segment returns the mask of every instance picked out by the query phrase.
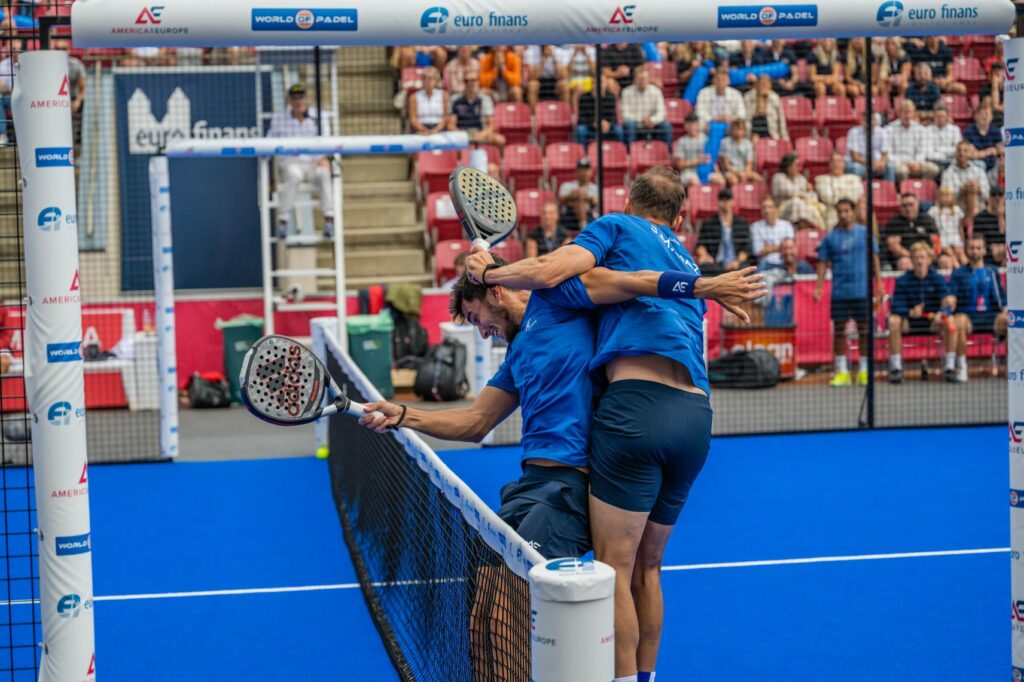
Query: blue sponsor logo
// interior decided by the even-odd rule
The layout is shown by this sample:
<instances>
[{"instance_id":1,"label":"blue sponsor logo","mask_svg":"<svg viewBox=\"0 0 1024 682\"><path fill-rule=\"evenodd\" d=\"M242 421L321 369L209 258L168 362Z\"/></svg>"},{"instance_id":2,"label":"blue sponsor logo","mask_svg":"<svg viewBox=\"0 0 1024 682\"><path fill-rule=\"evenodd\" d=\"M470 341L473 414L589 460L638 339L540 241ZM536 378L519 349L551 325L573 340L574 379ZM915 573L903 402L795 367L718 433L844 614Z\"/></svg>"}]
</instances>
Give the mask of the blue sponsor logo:
<instances>
[{"instance_id":1,"label":"blue sponsor logo","mask_svg":"<svg viewBox=\"0 0 1024 682\"><path fill-rule=\"evenodd\" d=\"M876 14L876 21L880 27L899 27L900 25L904 10L904 4L896 0L890 0L881 4Z\"/></svg>"},{"instance_id":2,"label":"blue sponsor logo","mask_svg":"<svg viewBox=\"0 0 1024 682\"><path fill-rule=\"evenodd\" d=\"M1010 489L1010 503L1012 507L1024 507L1024 490L1020 490Z\"/></svg>"},{"instance_id":3,"label":"blue sponsor logo","mask_svg":"<svg viewBox=\"0 0 1024 682\"><path fill-rule=\"evenodd\" d=\"M595 571L595 566L593 561L583 560L576 558L564 558L547 562L545 566L545 570L561 573L569 573L574 574L583 572L587 572L591 573Z\"/></svg>"},{"instance_id":4,"label":"blue sponsor logo","mask_svg":"<svg viewBox=\"0 0 1024 682\"><path fill-rule=\"evenodd\" d=\"M1014 310L1010 309L1007 314L1007 323L1009 328L1018 328L1016 329L1024 328L1024 310Z\"/></svg>"},{"instance_id":5,"label":"blue sponsor logo","mask_svg":"<svg viewBox=\"0 0 1024 682\"><path fill-rule=\"evenodd\" d=\"M433 6L421 13L420 26L425 33L432 34L445 34L450 26L454 30L479 33L490 32L512 29L522 29L528 27L528 15L511 15L499 14L493 11L486 14L460 15L452 15L447 8L440 6Z\"/></svg>"},{"instance_id":6,"label":"blue sponsor logo","mask_svg":"<svg viewBox=\"0 0 1024 682\"><path fill-rule=\"evenodd\" d=\"M85 408L79 408L75 409L68 401L60 401L51 405L47 414L48 421L53 425L62 426L69 425L72 415L78 420L81 420L85 414Z\"/></svg>"},{"instance_id":7,"label":"blue sponsor logo","mask_svg":"<svg viewBox=\"0 0 1024 682\"><path fill-rule=\"evenodd\" d=\"M65 214L59 207L51 206L43 209L39 214L37 218L37 226L44 231L59 231L63 224L72 225L76 224L76 216L73 212Z\"/></svg>"},{"instance_id":8,"label":"blue sponsor logo","mask_svg":"<svg viewBox=\"0 0 1024 682\"><path fill-rule=\"evenodd\" d=\"M1005 79L1011 82L1015 80L1015 72L1020 58L1010 58L1012 59L1007 59L1004 65Z\"/></svg>"},{"instance_id":9,"label":"blue sponsor logo","mask_svg":"<svg viewBox=\"0 0 1024 682\"><path fill-rule=\"evenodd\" d=\"M74 342L56 343L47 344L47 362L52 363L71 362L82 360L80 349L81 345L81 341L72 341Z\"/></svg>"},{"instance_id":10,"label":"blue sponsor logo","mask_svg":"<svg viewBox=\"0 0 1024 682\"><path fill-rule=\"evenodd\" d=\"M888 0L880 5L876 14L876 22L880 27L893 28L901 26L902 21L906 19L907 24L914 25L931 24L929 25L958 24L978 19L979 11L977 6L969 5L961 5L943 4L937 8L931 7L905 9L904 4L898 0Z\"/></svg>"},{"instance_id":11,"label":"blue sponsor logo","mask_svg":"<svg viewBox=\"0 0 1024 682\"><path fill-rule=\"evenodd\" d=\"M57 613L60 617L70 619L78 617L82 609L92 609L92 600L87 598L84 601L78 594L68 594L61 597L58 601L56 609Z\"/></svg>"},{"instance_id":12,"label":"blue sponsor logo","mask_svg":"<svg viewBox=\"0 0 1024 682\"><path fill-rule=\"evenodd\" d=\"M1024 146L1024 128L1003 128L1003 139L1005 146L1009 147Z\"/></svg>"},{"instance_id":13,"label":"blue sponsor logo","mask_svg":"<svg viewBox=\"0 0 1024 682\"><path fill-rule=\"evenodd\" d=\"M52 167L74 167L74 153L72 148L68 147L45 147L45 148L35 148L35 164L37 168Z\"/></svg>"},{"instance_id":14,"label":"blue sponsor logo","mask_svg":"<svg viewBox=\"0 0 1024 682\"><path fill-rule=\"evenodd\" d=\"M90 532L85 534L69 536L58 536L56 539L56 552L57 556L68 556L89 553L91 550Z\"/></svg>"},{"instance_id":15,"label":"blue sponsor logo","mask_svg":"<svg viewBox=\"0 0 1024 682\"><path fill-rule=\"evenodd\" d=\"M354 32L358 30L358 13L356 9L267 9L253 8L251 12L251 31L314 31L337 32Z\"/></svg>"},{"instance_id":16,"label":"blue sponsor logo","mask_svg":"<svg viewBox=\"0 0 1024 682\"><path fill-rule=\"evenodd\" d=\"M446 33L447 26L449 15L447 8L443 7L431 7L424 11L421 17L420 24L421 28L425 33L432 34L442 34Z\"/></svg>"},{"instance_id":17,"label":"blue sponsor logo","mask_svg":"<svg viewBox=\"0 0 1024 682\"><path fill-rule=\"evenodd\" d=\"M755 28L778 27L813 27L818 25L818 6L813 4L803 4L799 5L759 5L725 6L718 8L717 23L718 28Z\"/></svg>"}]
</instances>

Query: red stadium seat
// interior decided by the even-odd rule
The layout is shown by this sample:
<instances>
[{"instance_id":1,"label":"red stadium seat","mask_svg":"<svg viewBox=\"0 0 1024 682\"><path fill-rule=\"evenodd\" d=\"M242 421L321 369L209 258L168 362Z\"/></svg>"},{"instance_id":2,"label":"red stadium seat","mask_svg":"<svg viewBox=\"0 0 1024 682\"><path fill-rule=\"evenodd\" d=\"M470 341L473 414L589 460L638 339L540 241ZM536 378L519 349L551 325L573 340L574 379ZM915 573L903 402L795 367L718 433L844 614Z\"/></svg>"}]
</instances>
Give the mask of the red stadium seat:
<instances>
[{"instance_id":1,"label":"red stadium seat","mask_svg":"<svg viewBox=\"0 0 1024 682\"><path fill-rule=\"evenodd\" d=\"M880 113L887 117L891 109L889 98L885 96L875 96L873 99L873 109L874 113ZM854 110L858 123L861 121L866 105L866 98L862 96L854 99Z\"/></svg>"},{"instance_id":2,"label":"red stadium seat","mask_svg":"<svg viewBox=\"0 0 1024 682\"><path fill-rule=\"evenodd\" d=\"M797 139L795 148L798 156L802 161L812 184L815 177L827 172L829 158L833 150L833 144L829 138L821 137L804 137Z\"/></svg>"},{"instance_id":3,"label":"red stadium seat","mask_svg":"<svg viewBox=\"0 0 1024 682\"><path fill-rule=\"evenodd\" d=\"M524 143L528 141L532 133L533 125L529 104L514 102L506 102L495 105L495 130L504 135L508 144Z\"/></svg>"},{"instance_id":4,"label":"red stadium seat","mask_svg":"<svg viewBox=\"0 0 1024 682\"><path fill-rule=\"evenodd\" d=\"M448 191L448 179L451 172L459 163L459 152L452 150L433 150L417 153L417 174L419 183L426 195L432 192Z\"/></svg>"},{"instance_id":5,"label":"red stadium seat","mask_svg":"<svg viewBox=\"0 0 1024 682\"><path fill-rule=\"evenodd\" d=\"M505 174L509 187L513 190L533 188L539 188L544 174L543 155L541 148L533 144L512 144L505 147L503 155Z\"/></svg>"},{"instance_id":6,"label":"red stadium seat","mask_svg":"<svg viewBox=\"0 0 1024 682\"><path fill-rule=\"evenodd\" d=\"M564 142L571 139L573 131L572 111L568 103L557 101L544 101L537 104L536 112L537 134L540 144L545 145L557 142Z\"/></svg>"},{"instance_id":7,"label":"red stadium seat","mask_svg":"<svg viewBox=\"0 0 1024 682\"><path fill-rule=\"evenodd\" d=\"M499 256L507 262L511 263L522 259L524 250L522 242L516 239L509 238L490 248L490 253L494 255Z\"/></svg>"},{"instance_id":8,"label":"red stadium seat","mask_svg":"<svg viewBox=\"0 0 1024 682\"><path fill-rule=\"evenodd\" d=\"M627 149L624 143L615 141L602 141L603 179L605 186L623 185L629 166ZM591 142L588 147L588 155L594 167L597 168L597 149L596 142Z\"/></svg>"},{"instance_id":9,"label":"red stadium seat","mask_svg":"<svg viewBox=\"0 0 1024 682\"><path fill-rule=\"evenodd\" d=\"M533 189L515 191L515 199L518 210L519 222L519 229L523 234L539 226L539 219L541 208L544 204L550 201L555 201L556 197L555 192L547 190Z\"/></svg>"},{"instance_id":10,"label":"red stadium seat","mask_svg":"<svg viewBox=\"0 0 1024 682\"><path fill-rule=\"evenodd\" d=\"M717 200L719 192L721 188L717 185L702 185L696 188L692 187L689 190L688 197L691 214L691 223L696 224L716 214L718 210Z\"/></svg>"},{"instance_id":11,"label":"red stadium seat","mask_svg":"<svg viewBox=\"0 0 1024 682\"><path fill-rule=\"evenodd\" d=\"M845 97L826 96L819 99L817 103L817 108L819 131L826 130L829 138L834 141L838 138L846 135L849 129L857 124L857 118L854 112L849 99Z\"/></svg>"},{"instance_id":12,"label":"red stadium seat","mask_svg":"<svg viewBox=\"0 0 1024 682\"><path fill-rule=\"evenodd\" d=\"M660 83L665 98L677 97L679 93L679 81L675 63L671 62L648 62L646 66L653 82Z\"/></svg>"},{"instance_id":13,"label":"red stadium seat","mask_svg":"<svg viewBox=\"0 0 1024 682\"><path fill-rule=\"evenodd\" d=\"M973 57L982 62L995 54L996 48L996 38L992 35L976 35L971 37L970 51Z\"/></svg>"},{"instance_id":14,"label":"red stadium seat","mask_svg":"<svg viewBox=\"0 0 1024 682\"><path fill-rule=\"evenodd\" d=\"M419 89L418 83L421 83L422 75L427 67L417 67L404 67L401 72L401 79L400 84L403 89L407 89L411 92Z\"/></svg>"},{"instance_id":15,"label":"red stadium seat","mask_svg":"<svg viewBox=\"0 0 1024 682\"><path fill-rule=\"evenodd\" d=\"M817 123L817 118L810 99L802 96L786 96L781 99L781 104L791 139L797 139L811 135Z\"/></svg>"},{"instance_id":16,"label":"red stadium seat","mask_svg":"<svg viewBox=\"0 0 1024 682\"><path fill-rule=\"evenodd\" d=\"M668 146L664 141L658 140L634 141L630 147L631 173L634 178L648 169L659 166L671 167Z\"/></svg>"},{"instance_id":17,"label":"red stadium seat","mask_svg":"<svg viewBox=\"0 0 1024 682\"><path fill-rule=\"evenodd\" d=\"M937 185L934 180L924 179L906 179L901 182L899 188L899 193L911 193L917 196L919 201L928 202L934 202L937 191Z\"/></svg>"},{"instance_id":18,"label":"red stadium seat","mask_svg":"<svg viewBox=\"0 0 1024 682\"><path fill-rule=\"evenodd\" d=\"M428 195L426 202L426 217L427 227L433 243L447 240L460 239L462 235L461 226L448 191L434 192Z\"/></svg>"},{"instance_id":19,"label":"red stadium seat","mask_svg":"<svg viewBox=\"0 0 1024 682\"><path fill-rule=\"evenodd\" d=\"M684 100L676 97L666 97L665 102L667 119L672 127L672 131L673 139L680 137L685 133L685 118L693 109L692 105L688 100Z\"/></svg>"},{"instance_id":20,"label":"red stadium seat","mask_svg":"<svg viewBox=\"0 0 1024 682\"><path fill-rule=\"evenodd\" d=\"M798 258L806 260L812 265L816 265L818 258L818 247L825 233L818 230L798 230L795 234L795 240L797 248L797 254Z\"/></svg>"},{"instance_id":21,"label":"red stadium seat","mask_svg":"<svg viewBox=\"0 0 1024 682\"><path fill-rule=\"evenodd\" d=\"M899 208L899 199L895 184L891 181L872 179L873 197L872 202L876 219L879 225L884 227L888 221L888 219L897 213Z\"/></svg>"},{"instance_id":22,"label":"red stadium seat","mask_svg":"<svg viewBox=\"0 0 1024 682\"><path fill-rule=\"evenodd\" d=\"M692 255L696 248L699 234L695 231L684 231L686 232L677 233L677 236L683 244L687 251Z\"/></svg>"},{"instance_id":23,"label":"red stadium seat","mask_svg":"<svg viewBox=\"0 0 1024 682\"><path fill-rule=\"evenodd\" d=\"M778 170L782 158L787 154L792 152L792 143L788 140L778 140L768 137L760 137L755 146L755 151L756 167L759 173L766 171L772 173Z\"/></svg>"},{"instance_id":24,"label":"red stadium seat","mask_svg":"<svg viewBox=\"0 0 1024 682\"><path fill-rule=\"evenodd\" d=\"M625 186L614 186L603 188L603 207L604 213L620 213L624 211L626 202L629 195L629 188Z\"/></svg>"},{"instance_id":25,"label":"red stadium seat","mask_svg":"<svg viewBox=\"0 0 1024 682\"><path fill-rule=\"evenodd\" d=\"M545 149L548 176L552 187L556 192L561 183L575 179L575 170L578 162L585 154L584 146L574 142L559 142L561 143L549 144Z\"/></svg>"},{"instance_id":26,"label":"red stadium seat","mask_svg":"<svg viewBox=\"0 0 1024 682\"><path fill-rule=\"evenodd\" d=\"M941 95L941 100L946 107L952 119L957 126L962 128L970 124L973 118L973 113L971 105L967 96L959 94L952 94L946 93Z\"/></svg>"},{"instance_id":27,"label":"red stadium seat","mask_svg":"<svg viewBox=\"0 0 1024 682\"><path fill-rule=\"evenodd\" d=\"M974 57L958 56L954 60L952 66L952 77L958 82L963 83L966 87L969 95L977 94L982 84L986 82L988 78L978 59Z\"/></svg>"},{"instance_id":28,"label":"red stadium seat","mask_svg":"<svg viewBox=\"0 0 1024 682\"><path fill-rule=\"evenodd\" d=\"M501 153L498 147L493 145L477 145L476 147L484 151L487 155L488 163L496 166L501 169ZM460 159L459 163L463 165L471 165L471 154L474 148L468 148L460 151Z\"/></svg>"},{"instance_id":29,"label":"red stadium seat","mask_svg":"<svg viewBox=\"0 0 1024 682\"><path fill-rule=\"evenodd\" d=\"M733 194L736 201L736 212L749 222L753 222L761 218L761 209L760 205L761 201L768 193L765 183L740 183L732 187Z\"/></svg>"},{"instance_id":30,"label":"red stadium seat","mask_svg":"<svg viewBox=\"0 0 1024 682\"><path fill-rule=\"evenodd\" d=\"M435 246L435 273L437 285L445 282L454 277L455 274L454 265L456 258L460 253L468 253L471 248L470 242L465 240L448 240L439 242Z\"/></svg>"}]
</instances>

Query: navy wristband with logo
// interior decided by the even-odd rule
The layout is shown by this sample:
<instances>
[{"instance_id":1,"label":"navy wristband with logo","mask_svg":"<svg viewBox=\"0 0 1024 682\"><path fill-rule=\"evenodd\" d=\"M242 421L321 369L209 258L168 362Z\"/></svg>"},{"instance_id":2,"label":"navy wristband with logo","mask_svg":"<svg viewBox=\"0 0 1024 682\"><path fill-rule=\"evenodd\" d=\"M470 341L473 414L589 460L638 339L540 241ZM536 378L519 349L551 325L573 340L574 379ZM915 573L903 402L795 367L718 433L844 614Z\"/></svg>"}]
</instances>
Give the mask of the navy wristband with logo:
<instances>
[{"instance_id":1,"label":"navy wristband with logo","mask_svg":"<svg viewBox=\"0 0 1024 682\"><path fill-rule=\"evenodd\" d=\"M699 275L678 271L665 271L660 277L658 283L658 294L659 298L670 299L694 299L694 286L699 277Z\"/></svg>"}]
</instances>

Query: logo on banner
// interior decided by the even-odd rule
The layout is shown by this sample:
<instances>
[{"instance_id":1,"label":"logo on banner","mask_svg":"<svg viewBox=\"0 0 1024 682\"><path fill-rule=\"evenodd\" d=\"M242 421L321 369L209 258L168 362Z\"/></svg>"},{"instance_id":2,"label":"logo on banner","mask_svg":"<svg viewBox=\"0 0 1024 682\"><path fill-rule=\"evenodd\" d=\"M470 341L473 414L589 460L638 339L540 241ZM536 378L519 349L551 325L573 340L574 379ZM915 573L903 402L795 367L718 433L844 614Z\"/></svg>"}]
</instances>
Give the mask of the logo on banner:
<instances>
[{"instance_id":1,"label":"logo on banner","mask_svg":"<svg viewBox=\"0 0 1024 682\"><path fill-rule=\"evenodd\" d=\"M206 120L198 120L193 125L191 111L191 101L181 88L176 88L168 98L165 116L158 121L155 117L150 99L140 88L136 88L127 103L127 114L129 149L129 154L156 154L172 141L191 138L199 139L231 137L242 137L247 138L260 136L258 127L233 126L218 127L210 126Z\"/></svg>"},{"instance_id":2,"label":"logo on banner","mask_svg":"<svg viewBox=\"0 0 1024 682\"><path fill-rule=\"evenodd\" d=\"M1003 128L1003 142L1007 147L1024 146L1024 128Z\"/></svg>"},{"instance_id":3,"label":"logo on banner","mask_svg":"<svg viewBox=\"0 0 1024 682\"><path fill-rule=\"evenodd\" d=\"M528 26L528 15L509 15L499 14L493 11L486 14L467 14L463 15L451 14L447 8L440 6L435 6L427 9L421 14L420 27L426 34L446 34L449 28L460 33L491 33L508 32L512 29L517 29L519 33Z\"/></svg>"},{"instance_id":4,"label":"logo on banner","mask_svg":"<svg viewBox=\"0 0 1024 682\"><path fill-rule=\"evenodd\" d=\"M353 32L358 30L358 14L356 9L255 9L251 9L251 31L340 31Z\"/></svg>"},{"instance_id":5,"label":"logo on banner","mask_svg":"<svg viewBox=\"0 0 1024 682\"><path fill-rule=\"evenodd\" d=\"M72 147L42 147L35 149L35 165L38 168L55 167L74 167L74 153Z\"/></svg>"},{"instance_id":6,"label":"logo on banner","mask_svg":"<svg viewBox=\"0 0 1024 682\"><path fill-rule=\"evenodd\" d=\"M69 83L68 76L64 75L55 95L56 99L49 99L35 100L31 101L29 105L31 109L50 108L70 108L69 89Z\"/></svg>"},{"instance_id":7,"label":"logo on banner","mask_svg":"<svg viewBox=\"0 0 1024 682\"><path fill-rule=\"evenodd\" d=\"M50 423L57 426L65 426L70 424L72 414L77 421L81 421L85 414L85 408L74 408L68 401L60 401L51 405L48 411L47 418Z\"/></svg>"},{"instance_id":8,"label":"logo on banner","mask_svg":"<svg viewBox=\"0 0 1024 682\"><path fill-rule=\"evenodd\" d=\"M47 363L55 363L81 361L81 354L80 350L81 344L80 340L71 342L57 343L47 344Z\"/></svg>"},{"instance_id":9,"label":"logo on banner","mask_svg":"<svg viewBox=\"0 0 1024 682\"><path fill-rule=\"evenodd\" d=\"M608 23L613 25L620 24L633 24L633 14L636 7L635 5L626 5L621 7L617 7Z\"/></svg>"},{"instance_id":10,"label":"logo on banner","mask_svg":"<svg viewBox=\"0 0 1024 682\"><path fill-rule=\"evenodd\" d=\"M59 536L56 539L56 552L57 556L68 556L84 554L91 552L91 546L90 533L85 533L80 535L66 536L63 537Z\"/></svg>"},{"instance_id":11,"label":"logo on banner","mask_svg":"<svg viewBox=\"0 0 1024 682\"><path fill-rule=\"evenodd\" d=\"M1024 310L1008 310L1007 319L1008 327L1013 328L1024 328Z\"/></svg>"},{"instance_id":12,"label":"logo on banner","mask_svg":"<svg viewBox=\"0 0 1024 682\"><path fill-rule=\"evenodd\" d=\"M160 18L165 7L163 6L150 6L142 9L135 21L136 25L150 24L157 25L161 23Z\"/></svg>"},{"instance_id":13,"label":"logo on banner","mask_svg":"<svg viewBox=\"0 0 1024 682\"><path fill-rule=\"evenodd\" d=\"M876 14L876 21L880 27L899 27L904 9L903 3L896 0L890 0L881 4Z\"/></svg>"},{"instance_id":14,"label":"logo on banner","mask_svg":"<svg viewBox=\"0 0 1024 682\"><path fill-rule=\"evenodd\" d=\"M1019 58L1006 59L1004 66L1005 80L1011 82L1015 80L1015 72Z\"/></svg>"},{"instance_id":15,"label":"logo on banner","mask_svg":"<svg viewBox=\"0 0 1024 682\"><path fill-rule=\"evenodd\" d=\"M905 9L904 4L898 0L888 0L880 5L876 15L876 23L881 27L899 27L904 18L908 25L921 26L928 26L960 24L978 19L979 15L978 7L973 5L961 5L943 4L937 9L933 7Z\"/></svg>"},{"instance_id":16,"label":"logo on banner","mask_svg":"<svg viewBox=\"0 0 1024 682\"><path fill-rule=\"evenodd\" d=\"M57 604L57 613L60 617L70 619L78 617L82 609L91 609L93 604L92 600L87 597L84 601L78 594L68 594L61 597Z\"/></svg>"},{"instance_id":17,"label":"logo on banner","mask_svg":"<svg viewBox=\"0 0 1024 682\"><path fill-rule=\"evenodd\" d=\"M636 4L616 6L605 26L590 26L585 28L585 33L648 33L658 31L659 26L638 24L636 14L637 8Z\"/></svg>"},{"instance_id":18,"label":"logo on banner","mask_svg":"<svg viewBox=\"0 0 1024 682\"><path fill-rule=\"evenodd\" d=\"M93 653L87 671L86 675L95 675L95 653Z\"/></svg>"},{"instance_id":19,"label":"logo on banner","mask_svg":"<svg viewBox=\"0 0 1024 682\"><path fill-rule=\"evenodd\" d=\"M51 499L68 499L87 496L88 490L87 463L83 463L83 467L81 475L78 482L78 487L53 490L50 495Z\"/></svg>"},{"instance_id":20,"label":"logo on banner","mask_svg":"<svg viewBox=\"0 0 1024 682\"><path fill-rule=\"evenodd\" d=\"M55 296L50 296L42 298L42 305L48 305L74 303L80 302L79 285L79 273L77 269L76 270L67 294Z\"/></svg>"},{"instance_id":21,"label":"logo on banner","mask_svg":"<svg viewBox=\"0 0 1024 682\"><path fill-rule=\"evenodd\" d=\"M1024 633L1024 600L1011 600L1011 611L1012 631L1020 633Z\"/></svg>"},{"instance_id":22,"label":"logo on banner","mask_svg":"<svg viewBox=\"0 0 1024 682\"><path fill-rule=\"evenodd\" d=\"M77 221L75 213L69 213L65 214L59 207L51 206L43 209L39 214L37 218L37 226L44 231L59 231L62 225L75 225Z\"/></svg>"},{"instance_id":23,"label":"logo on banner","mask_svg":"<svg viewBox=\"0 0 1024 682\"><path fill-rule=\"evenodd\" d=\"M136 17L134 23L130 26L112 27L111 34L187 34L190 30L186 27L180 27L164 26L162 15L166 6L147 6L142 8Z\"/></svg>"},{"instance_id":24,"label":"logo on banner","mask_svg":"<svg viewBox=\"0 0 1024 682\"><path fill-rule=\"evenodd\" d=\"M818 6L811 4L802 5L786 5L772 6L766 5L722 6L718 7L718 28L758 28L781 27L812 27L818 25Z\"/></svg>"}]
</instances>

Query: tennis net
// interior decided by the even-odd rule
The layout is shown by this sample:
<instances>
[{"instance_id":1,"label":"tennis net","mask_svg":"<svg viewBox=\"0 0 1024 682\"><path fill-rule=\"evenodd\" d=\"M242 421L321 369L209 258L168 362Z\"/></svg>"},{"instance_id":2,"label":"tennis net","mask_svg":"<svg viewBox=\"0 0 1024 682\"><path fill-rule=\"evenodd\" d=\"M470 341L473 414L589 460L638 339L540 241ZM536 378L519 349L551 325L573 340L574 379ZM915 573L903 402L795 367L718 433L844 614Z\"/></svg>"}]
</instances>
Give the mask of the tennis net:
<instances>
[{"instance_id":1,"label":"tennis net","mask_svg":"<svg viewBox=\"0 0 1024 682\"><path fill-rule=\"evenodd\" d=\"M403 680L458 682L528 681L530 677L530 603L526 578L530 567L544 559L498 517L438 457L422 440L407 430L382 435L367 431L351 418L342 416L329 419L328 434L332 488L346 540L368 607L398 673ZM379 394L336 342L333 320L313 322L314 347L321 347L330 372L351 399L365 403L379 398Z\"/></svg>"}]
</instances>

